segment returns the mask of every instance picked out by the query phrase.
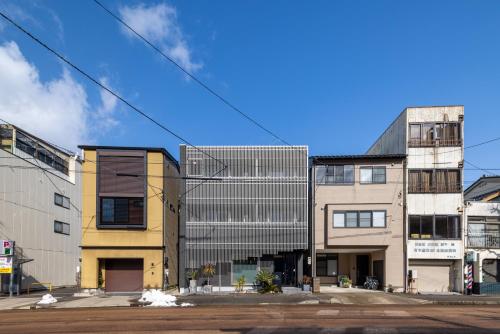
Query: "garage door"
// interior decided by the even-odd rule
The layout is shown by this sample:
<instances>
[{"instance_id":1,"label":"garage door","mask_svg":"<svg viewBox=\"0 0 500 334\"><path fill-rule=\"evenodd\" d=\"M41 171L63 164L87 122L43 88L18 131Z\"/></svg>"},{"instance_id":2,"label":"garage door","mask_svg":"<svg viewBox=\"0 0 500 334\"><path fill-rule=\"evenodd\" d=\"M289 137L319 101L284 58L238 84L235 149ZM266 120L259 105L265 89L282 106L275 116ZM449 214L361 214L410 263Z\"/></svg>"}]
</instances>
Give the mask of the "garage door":
<instances>
[{"instance_id":1,"label":"garage door","mask_svg":"<svg viewBox=\"0 0 500 334\"><path fill-rule=\"evenodd\" d=\"M143 289L143 259L106 259L105 264L105 290L108 292L117 292L140 291Z\"/></svg>"},{"instance_id":2,"label":"garage door","mask_svg":"<svg viewBox=\"0 0 500 334\"><path fill-rule=\"evenodd\" d=\"M444 265L443 266L437 265L419 265L417 266L411 266L410 270L412 269L417 271L417 286L418 292L450 292L450 265Z\"/></svg>"}]
</instances>

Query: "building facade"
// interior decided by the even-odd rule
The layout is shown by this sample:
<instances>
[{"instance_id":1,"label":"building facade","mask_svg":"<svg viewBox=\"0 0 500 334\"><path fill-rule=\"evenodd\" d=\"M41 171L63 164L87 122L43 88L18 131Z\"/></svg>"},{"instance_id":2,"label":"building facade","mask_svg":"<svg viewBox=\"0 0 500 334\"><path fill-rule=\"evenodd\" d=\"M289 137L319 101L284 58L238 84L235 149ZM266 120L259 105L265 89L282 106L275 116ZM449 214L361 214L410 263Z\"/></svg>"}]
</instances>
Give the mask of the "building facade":
<instances>
[{"instance_id":1,"label":"building facade","mask_svg":"<svg viewBox=\"0 0 500 334\"><path fill-rule=\"evenodd\" d=\"M463 291L464 213L462 182L463 170L463 150L464 110L463 106L445 106L441 107L426 107L406 108L369 149L367 154L407 154L406 177L406 203L405 214L407 223L406 234L406 251L408 274L409 292L436 292Z\"/></svg>"},{"instance_id":2,"label":"building facade","mask_svg":"<svg viewBox=\"0 0 500 334\"><path fill-rule=\"evenodd\" d=\"M321 284L337 284L341 276L347 276L355 286L363 286L368 276L375 276L379 283L379 288L392 291L404 291L405 272L404 243L404 232L405 226L403 210L404 194L404 167L405 155L382 155L374 156L358 155L356 156L315 156L311 158L311 188L312 256L312 275L319 278Z\"/></svg>"},{"instance_id":3,"label":"building facade","mask_svg":"<svg viewBox=\"0 0 500 334\"><path fill-rule=\"evenodd\" d=\"M262 269L275 273L283 285L295 285L302 280L304 251L308 248L308 183L307 178L308 150L306 146L205 146L194 148L182 145L180 149L181 175L187 178L183 181L181 202L180 257L180 286L185 289L188 283L186 272L198 269L208 263L216 264L216 275L211 281L215 289L230 289L241 276L245 277L246 284L250 285L254 283L256 273ZM199 285L204 285L203 278L199 278ZM209 181L201 178L215 178Z\"/></svg>"},{"instance_id":4,"label":"building facade","mask_svg":"<svg viewBox=\"0 0 500 334\"><path fill-rule=\"evenodd\" d=\"M500 294L500 177L496 176L489 177L483 176L465 190L464 195L466 206L467 230L466 243L468 258L472 260L473 270L473 292L483 294Z\"/></svg>"},{"instance_id":5,"label":"building facade","mask_svg":"<svg viewBox=\"0 0 500 334\"><path fill-rule=\"evenodd\" d=\"M178 284L178 259L177 255L178 223L179 166L176 160L163 148L145 148L90 146L81 146L83 161L83 205L81 239L82 259L82 272L81 287L85 289L94 289L101 288L108 292L127 291L138 291L148 288L164 288Z\"/></svg>"},{"instance_id":6,"label":"building facade","mask_svg":"<svg viewBox=\"0 0 500 334\"><path fill-rule=\"evenodd\" d=\"M2 166L0 170L0 239L14 240L16 247L16 274L13 283L21 289L38 288L42 285L65 286L75 286L78 279L80 251L79 247L81 219L81 178L80 174L81 164L79 159L67 151L60 149L41 139L36 137L21 129L11 125L1 124L0 129L0 159ZM2 275L2 291L8 291L9 275Z\"/></svg>"}]
</instances>

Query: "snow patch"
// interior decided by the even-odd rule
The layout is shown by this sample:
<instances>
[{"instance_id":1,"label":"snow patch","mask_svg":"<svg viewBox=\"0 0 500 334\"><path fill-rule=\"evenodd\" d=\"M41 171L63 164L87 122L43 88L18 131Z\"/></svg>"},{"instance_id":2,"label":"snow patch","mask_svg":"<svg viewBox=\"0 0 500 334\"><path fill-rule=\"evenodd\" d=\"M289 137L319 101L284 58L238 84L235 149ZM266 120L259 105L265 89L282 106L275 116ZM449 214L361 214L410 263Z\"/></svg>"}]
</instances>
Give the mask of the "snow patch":
<instances>
[{"instance_id":1,"label":"snow patch","mask_svg":"<svg viewBox=\"0 0 500 334\"><path fill-rule=\"evenodd\" d=\"M166 294L160 290L148 290L144 292L139 300L140 303L151 303L146 306L155 307L175 307L180 306L175 303L177 299L174 295ZM193 304L187 303L182 303L180 307L194 306Z\"/></svg>"},{"instance_id":2,"label":"snow patch","mask_svg":"<svg viewBox=\"0 0 500 334\"><path fill-rule=\"evenodd\" d=\"M51 294L46 294L42 296L42 299L36 304L42 305L46 305L54 303L58 302L57 301L56 297L55 299Z\"/></svg>"}]
</instances>

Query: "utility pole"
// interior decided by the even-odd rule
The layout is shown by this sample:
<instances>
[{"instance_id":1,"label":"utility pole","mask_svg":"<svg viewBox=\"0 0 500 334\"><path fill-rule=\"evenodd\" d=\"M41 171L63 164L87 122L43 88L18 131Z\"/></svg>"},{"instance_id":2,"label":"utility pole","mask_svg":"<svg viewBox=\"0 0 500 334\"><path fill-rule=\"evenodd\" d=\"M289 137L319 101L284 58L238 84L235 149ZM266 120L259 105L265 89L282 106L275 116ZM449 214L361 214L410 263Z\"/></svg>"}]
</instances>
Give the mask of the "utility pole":
<instances>
[{"instance_id":1,"label":"utility pole","mask_svg":"<svg viewBox=\"0 0 500 334\"><path fill-rule=\"evenodd\" d=\"M15 246L15 241L12 241L12 247L11 262L11 266L12 266L10 275L9 284L9 297L13 297L13 289L14 273L15 265L14 267L15 259L15 253L16 255Z\"/></svg>"}]
</instances>

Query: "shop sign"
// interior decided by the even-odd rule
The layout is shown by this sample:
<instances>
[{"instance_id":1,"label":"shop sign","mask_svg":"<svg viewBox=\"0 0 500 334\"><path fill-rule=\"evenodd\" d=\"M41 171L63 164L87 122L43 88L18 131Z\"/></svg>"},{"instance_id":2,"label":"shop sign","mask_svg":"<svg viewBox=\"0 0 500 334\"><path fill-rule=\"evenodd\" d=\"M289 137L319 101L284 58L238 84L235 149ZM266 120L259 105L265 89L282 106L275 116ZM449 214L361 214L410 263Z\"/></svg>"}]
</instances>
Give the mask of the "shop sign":
<instances>
[{"instance_id":1,"label":"shop sign","mask_svg":"<svg viewBox=\"0 0 500 334\"><path fill-rule=\"evenodd\" d=\"M7 240L0 240L0 256L8 256L13 254L12 250L13 248L13 241Z\"/></svg>"},{"instance_id":2,"label":"shop sign","mask_svg":"<svg viewBox=\"0 0 500 334\"><path fill-rule=\"evenodd\" d=\"M446 240L408 240L408 257L414 259L463 259L462 245L461 241L453 240L454 241Z\"/></svg>"},{"instance_id":3,"label":"shop sign","mask_svg":"<svg viewBox=\"0 0 500 334\"><path fill-rule=\"evenodd\" d=\"M0 274L8 274L12 273L12 257L0 257Z\"/></svg>"}]
</instances>

